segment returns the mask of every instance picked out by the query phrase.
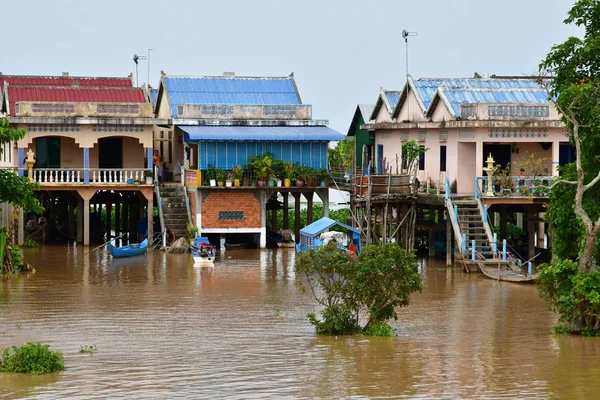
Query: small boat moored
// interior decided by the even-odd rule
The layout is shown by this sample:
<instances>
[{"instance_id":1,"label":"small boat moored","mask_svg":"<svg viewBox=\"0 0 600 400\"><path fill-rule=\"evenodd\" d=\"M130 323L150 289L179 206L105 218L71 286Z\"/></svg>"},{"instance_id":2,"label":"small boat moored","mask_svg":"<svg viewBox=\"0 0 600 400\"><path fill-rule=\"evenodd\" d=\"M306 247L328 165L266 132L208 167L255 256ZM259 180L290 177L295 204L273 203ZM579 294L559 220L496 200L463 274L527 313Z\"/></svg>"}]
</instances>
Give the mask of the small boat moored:
<instances>
[{"instance_id":1,"label":"small boat moored","mask_svg":"<svg viewBox=\"0 0 600 400\"><path fill-rule=\"evenodd\" d=\"M124 246L119 247L115 247L111 242L107 243L107 246L113 258L120 258L136 256L141 255L146 253L148 246L148 240L147 238L140 243L134 243Z\"/></svg>"},{"instance_id":2,"label":"small boat moored","mask_svg":"<svg viewBox=\"0 0 600 400\"><path fill-rule=\"evenodd\" d=\"M338 248L351 254L359 255L361 251L361 236L359 230L326 217L316 221L300 230L300 241L296 245L296 251L299 253L311 249L319 248L332 242L336 243ZM335 227L339 227L346 231L346 233L337 231L328 231Z\"/></svg>"},{"instance_id":3,"label":"small boat moored","mask_svg":"<svg viewBox=\"0 0 600 400\"><path fill-rule=\"evenodd\" d=\"M214 263L216 251L215 247L210 243L207 237L196 237L193 244L192 249L192 257L194 261L194 264L211 266Z\"/></svg>"}]
</instances>

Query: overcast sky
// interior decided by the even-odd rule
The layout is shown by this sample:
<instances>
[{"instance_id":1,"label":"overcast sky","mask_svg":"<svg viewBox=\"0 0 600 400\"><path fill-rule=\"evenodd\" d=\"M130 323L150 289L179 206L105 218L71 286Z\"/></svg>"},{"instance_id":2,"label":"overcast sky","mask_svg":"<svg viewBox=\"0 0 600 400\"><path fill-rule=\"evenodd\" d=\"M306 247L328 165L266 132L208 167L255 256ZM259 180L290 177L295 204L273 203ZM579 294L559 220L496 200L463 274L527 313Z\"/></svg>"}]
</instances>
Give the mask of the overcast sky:
<instances>
[{"instance_id":1,"label":"overcast sky","mask_svg":"<svg viewBox=\"0 0 600 400\"><path fill-rule=\"evenodd\" d=\"M134 71L133 53L143 55L152 47L150 84L157 87L161 69L169 74L190 75L220 75L225 71L232 71L237 75L284 76L294 72L303 102L313 106L313 118L330 120L331 127L345 134L357 103L375 103L380 87L399 91L405 83L405 56L402 29L418 32L418 36L409 38L410 74L415 77L471 77L475 71L484 74L520 75L533 73L550 48L579 32L562 24L573 0L381 0L376 1L330 0L277 1L273 0L135 0L35 0L3 2L0 12L3 16L3 39L0 48L0 71L7 74L57 75L66 70L73 75L100 76L125 76ZM143 60L140 64L140 84L147 80L147 64Z\"/></svg>"}]
</instances>

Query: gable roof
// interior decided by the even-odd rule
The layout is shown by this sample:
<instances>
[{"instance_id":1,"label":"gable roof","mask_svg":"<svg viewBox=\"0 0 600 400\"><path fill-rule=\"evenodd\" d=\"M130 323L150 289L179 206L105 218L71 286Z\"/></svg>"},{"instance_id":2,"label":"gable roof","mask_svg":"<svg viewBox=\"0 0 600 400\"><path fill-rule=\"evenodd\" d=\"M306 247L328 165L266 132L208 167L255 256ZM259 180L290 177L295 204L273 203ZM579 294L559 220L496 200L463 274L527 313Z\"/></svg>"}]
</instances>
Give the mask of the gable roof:
<instances>
[{"instance_id":1,"label":"gable roof","mask_svg":"<svg viewBox=\"0 0 600 400\"><path fill-rule=\"evenodd\" d=\"M146 101L143 90L139 88L127 87L106 87L102 88L82 87L77 88L71 87L29 86L7 85L4 94L4 101L2 105L3 110L8 109L10 115L15 115L15 104L20 101L29 101L52 102L62 103L65 102L98 102L121 103L145 103Z\"/></svg>"},{"instance_id":2,"label":"gable roof","mask_svg":"<svg viewBox=\"0 0 600 400\"><path fill-rule=\"evenodd\" d=\"M389 91L382 88L380 91L380 93L375 105L369 118L371 120L375 120L380 109L382 105L385 105L387 110L391 114L396 106L397 103L400 98L401 91Z\"/></svg>"},{"instance_id":3,"label":"gable roof","mask_svg":"<svg viewBox=\"0 0 600 400\"><path fill-rule=\"evenodd\" d=\"M157 110L161 99L161 93L166 92L173 118L177 118L176 111L179 104L206 105L222 104L237 105L298 105L302 104L294 79L293 74L286 77L201 76L199 77L162 75L156 107Z\"/></svg>"},{"instance_id":4,"label":"gable roof","mask_svg":"<svg viewBox=\"0 0 600 400\"><path fill-rule=\"evenodd\" d=\"M547 104L551 103L547 92L542 87L534 88L504 88L500 89L494 88L447 88L439 87L434 95L426 112L426 116L431 116L438 102L442 100L451 114L455 117L460 116L460 104L502 103L520 103Z\"/></svg>"},{"instance_id":5,"label":"gable roof","mask_svg":"<svg viewBox=\"0 0 600 400\"><path fill-rule=\"evenodd\" d=\"M349 136L354 136L354 132L357 126L360 122L361 117L362 119L363 123L367 123L371 120L371 116L374 106L375 105L369 104L359 104L357 106L352 120L347 134Z\"/></svg>"},{"instance_id":6,"label":"gable roof","mask_svg":"<svg viewBox=\"0 0 600 400\"><path fill-rule=\"evenodd\" d=\"M423 113L425 114L431 103L436 93L437 89L441 87L445 89L487 89L491 91L506 89L532 89L536 90L542 88L537 79L517 78L449 78L413 78L409 76L408 80L403 89L399 100L392 114L393 118L397 117L402 106L407 97L407 93L409 88L415 95Z\"/></svg>"},{"instance_id":7,"label":"gable roof","mask_svg":"<svg viewBox=\"0 0 600 400\"><path fill-rule=\"evenodd\" d=\"M60 86L99 87L133 87L131 79L126 77L88 77L66 76L40 76L18 75L4 75L0 74L0 90L3 90L5 82L11 85L46 86Z\"/></svg>"}]
</instances>

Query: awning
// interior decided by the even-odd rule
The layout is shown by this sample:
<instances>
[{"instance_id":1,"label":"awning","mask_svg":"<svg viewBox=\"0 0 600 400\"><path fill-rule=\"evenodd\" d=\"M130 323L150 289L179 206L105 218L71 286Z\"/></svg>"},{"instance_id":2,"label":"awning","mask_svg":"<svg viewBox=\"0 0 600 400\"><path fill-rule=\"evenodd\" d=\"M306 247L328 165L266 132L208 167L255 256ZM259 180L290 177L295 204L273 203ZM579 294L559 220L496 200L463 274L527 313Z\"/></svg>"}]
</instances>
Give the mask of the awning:
<instances>
[{"instance_id":1,"label":"awning","mask_svg":"<svg viewBox=\"0 0 600 400\"><path fill-rule=\"evenodd\" d=\"M201 140L230 141L339 141L345 139L345 135L324 126L234 126L182 126L177 126L185 133L185 142L191 142Z\"/></svg>"}]
</instances>

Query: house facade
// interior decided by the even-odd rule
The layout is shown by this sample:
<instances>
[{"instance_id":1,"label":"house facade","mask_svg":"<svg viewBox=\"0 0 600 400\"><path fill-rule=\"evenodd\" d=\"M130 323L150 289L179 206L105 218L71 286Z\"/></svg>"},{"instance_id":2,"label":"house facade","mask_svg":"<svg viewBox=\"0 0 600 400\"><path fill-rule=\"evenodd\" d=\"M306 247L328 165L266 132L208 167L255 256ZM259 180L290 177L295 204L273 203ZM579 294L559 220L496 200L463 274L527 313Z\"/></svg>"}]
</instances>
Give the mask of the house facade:
<instances>
[{"instance_id":1,"label":"house facade","mask_svg":"<svg viewBox=\"0 0 600 400\"><path fill-rule=\"evenodd\" d=\"M535 79L493 76L489 78L469 78L451 79L429 78L409 78L394 108L383 107L388 98L382 92L371 116L374 122L362 126L374 132L378 171L394 165L396 158L402 158L401 144L413 140L428 150L420 161L418 176L421 183L429 182L433 185L443 185L446 177L455 184L457 193L474 194L476 177L485 177L484 167L490 154L498 165L505 166L511 163L512 175L517 176L522 174L520 165L531 155L544 160L545 175L558 175L557 167L571 161L571 150L558 114L549 99L546 89Z\"/></svg>"},{"instance_id":2,"label":"house facade","mask_svg":"<svg viewBox=\"0 0 600 400\"><path fill-rule=\"evenodd\" d=\"M46 208L46 219L60 219L59 232L65 236L74 238L86 245L90 243L90 206L98 213L103 208L109 211L106 230L107 236L111 236L111 227L132 237L137 236L135 226L147 214L150 235L152 231L153 185L144 178L152 168L154 118L151 104L147 100L142 89L134 88L130 77L116 78L76 77L65 73L61 76L34 76L0 75L0 87L2 91L1 111L15 128L27 130L26 136L16 143L11 165L17 168L20 175L26 175L40 184L39 194ZM121 205L117 221L110 221L110 209L115 204ZM30 151L36 160L30 176L26 159ZM22 241L24 233L21 228L20 237Z\"/></svg>"},{"instance_id":3,"label":"house facade","mask_svg":"<svg viewBox=\"0 0 600 400\"><path fill-rule=\"evenodd\" d=\"M253 178L248 170L248 159L270 153L274 160L280 160L317 169L327 169L327 146L330 141L342 140L345 136L328 128L328 121L312 119L312 106L303 104L293 74L284 77L242 77L226 72L223 76L189 76L162 75L155 107L157 119L171 119L168 125L156 125L154 147L160 150L174 181L182 179L183 170L191 171L194 176L205 177L207 171L213 168L229 172L236 166L242 166L245 175L251 182ZM284 210L284 229L288 229L287 210L289 197L294 197L299 208L300 196L305 196L312 210L312 198L315 193L327 204L328 194L326 188L311 187L260 187L249 185L240 187L209 188L206 178L188 186L192 218L202 235L256 235L261 248L265 246L267 237L267 215L270 210L273 217L279 208ZM200 171L198 176L193 171Z\"/></svg>"}]
</instances>

